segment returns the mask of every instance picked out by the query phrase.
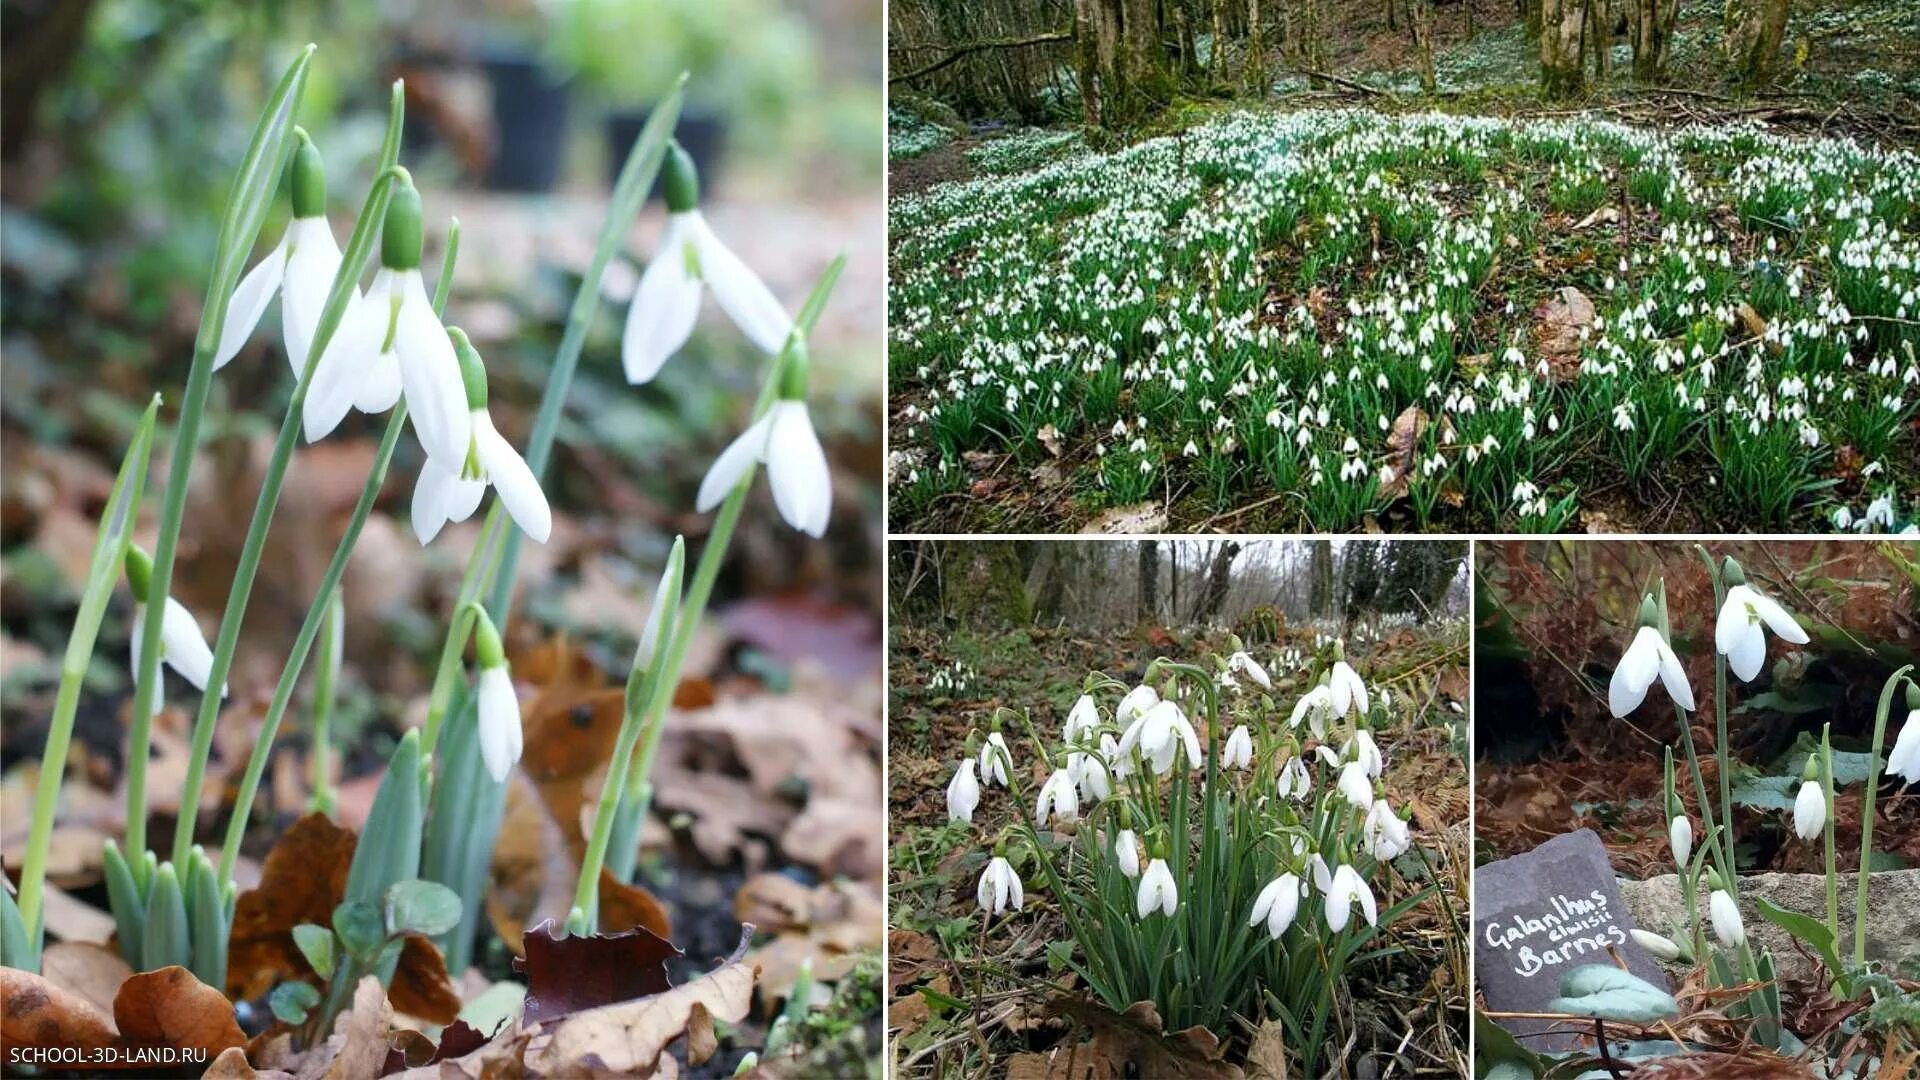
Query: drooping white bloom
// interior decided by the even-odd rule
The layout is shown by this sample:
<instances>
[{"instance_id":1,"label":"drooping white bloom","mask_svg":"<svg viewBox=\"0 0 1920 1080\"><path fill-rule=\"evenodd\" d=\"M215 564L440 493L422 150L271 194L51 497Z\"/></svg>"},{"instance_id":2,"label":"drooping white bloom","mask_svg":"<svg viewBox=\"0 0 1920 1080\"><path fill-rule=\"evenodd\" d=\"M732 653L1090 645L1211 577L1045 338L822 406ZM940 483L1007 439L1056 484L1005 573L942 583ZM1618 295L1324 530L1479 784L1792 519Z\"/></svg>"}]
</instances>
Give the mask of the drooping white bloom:
<instances>
[{"instance_id":1,"label":"drooping white bloom","mask_svg":"<svg viewBox=\"0 0 1920 1080\"><path fill-rule=\"evenodd\" d=\"M1737 904L1725 890L1715 888L1711 893L1709 900L1709 914L1716 939L1724 949L1738 949L1745 941L1744 925Z\"/></svg>"},{"instance_id":2,"label":"drooping white bloom","mask_svg":"<svg viewBox=\"0 0 1920 1080\"><path fill-rule=\"evenodd\" d=\"M1901 777L1909 783L1920 781L1920 709L1910 710L1886 760L1887 771L1891 775Z\"/></svg>"},{"instance_id":3,"label":"drooping white bloom","mask_svg":"<svg viewBox=\"0 0 1920 1080\"><path fill-rule=\"evenodd\" d=\"M1794 826L1796 834L1803 840L1812 840L1820 836L1825 825L1827 812L1825 795L1821 784L1816 781L1809 780L1803 782L1796 797L1794 808Z\"/></svg>"},{"instance_id":4,"label":"drooping white bloom","mask_svg":"<svg viewBox=\"0 0 1920 1080\"><path fill-rule=\"evenodd\" d=\"M1278 793L1281 798L1298 799L1305 799L1311 791L1311 774L1303 759L1297 756L1288 761L1281 769L1278 782Z\"/></svg>"},{"instance_id":5,"label":"drooping white bloom","mask_svg":"<svg viewBox=\"0 0 1920 1080\"><path fill-rule=\"evenodd\" d=\"M523 745L522 720L517 693L507 666L501 664L482 668L477 679L477 718L480 750L489 773L496 782L504 782L513 766L520 758Z\"/></svg>"},{"instance_id":6,"label":"drooping white bloom","mask_svg":"<svg viewBox=\"0 0 1920 1080\"><path fill-rule=\"evenodd\" d=\"M1005 857L997 855L991 858L978 883L976 895L979 906L991 916L998 916L1010 910L1018 911L1021 907L1024 897L1021 881Z\"/></svg>"},{"instance_id":7,"label":"drooping white bloom","mask_svg":"<svg viewBox=\"0 0 1920 1080\"><path fill-rule=\"evenodd\" d=\"M1674 817L1669 824L1668 836L1677 867L1683 872L1687 869L1692 852L1693 840L1693 831L1690 818L1683 814Z\"/></svg>"},{"instance_id":8,"label":"drooping white bloom","mask_svg":"<svg viewBox=\"0 0 1920 1080\"><path fill-rule=\"evenodd\" d=\"M1073 751L1068 754L1067 772L1073 777L1080 794L1082 805L1089 805L1106 799L1111 793L1110 773L1106 762L1117 760L1117 744L1112 735L1102 733L1100 752Z\"/></svg>"},{"instance_id":9,"label":"drooping white bloom","mask_svg":"<svg viewBox=\"0 0 1920 1080\"><path fill-rule=\"evenodd\" d=\"M1730 670L1743 681L1752 681L1758 674L1766 658L1763 625L1788 643L1805 644L1810 640L1795 618L1776 602L1745 584L1738 584L1728 590L1716 621L1715 639L1717 650L1728 658Z\"/></svg>"},{"instance_id":10,"label":"drooping white bloom","mask_svg":"<svg viewBox=\"0 0 1920 1080\"><path fill-rule=\"evenodd\" d=\"M983 784L989 787L996 783L1003 787L1009 787L1010 752L1001 733L996 731L989 734L982 746L979 757L980 774Z\"/></svg>"},{"instance_id":11,"label":"drooping white bloom","mask_svg":"<svg viewBox=\"0 0 1920 1080\"><path fill-rule=\"evenodd\" d=\"M972 816L981 799L980 785L975 775L976 760L970 756L960 761L946 790L946 797L949 820L971 823Z\"/></svg>"},{"instance_id":12,"label":"drooping white bloom","mask_svg":"<svg viewBox=\"0 0 1920 1080\"><path fill-rule=\"evenodd\" d=\"M1035 817L1036 827L1045 827L1052 818L1070 822L1077 819L1079 807L1077 786L1073 776L1067 768L1059 768L1054 771L1043 784L1037 799Z\"/></svg>"},{"instance_id":13,"label":"drooping white bloom","mask_svg":"<svg viewBox=\"0 0 1920 1080\"><path fill-rule=\"evenodd\" d=\"M1310 727L1316 737L1324 737L1327 718L1333 710L1331 688L1323 682L1310 690L1296 703L1289 720L1289 726L1296 729L1304 719L1309 721Z\"/></svg>"},{"instance_id":14,"label":"drooping white bloom","mask_svg":"<svg viewBox=\"0 0 1920 1080\"><path fill-rule=\"evenodd\" d=\"M797 530L817 538L825 534L832 503L831 476L824 450L813 428L805 400L785 396L730 443L715 460L701 483L696 500L697 511L704 513L719 505L754 464L765 463L773 498L783 518Z\"/></svg>"},{"instance_id":15,"label":"drooping white bloom","mask_svg":"<svg viewBox=\"0 0 1920 1080\"><path fill-rule=\"evenodd\" d=\"M1326 919L1330 930L1337 933L1345 929L1351 917L1353 904L1357 901L1368 924L1377 925L1378 915L1375 897L1368 885L1350 865L1342 864L1332 873L1330 882L1324 890Z\"/></svg>"},{"instance_id":16,"label":"drooping white bloom","mask_svg":"<svg viewBox=\"0 0 1920 1080\"><path fill-rule=\"evenodd\" d=\"M1355 809L1367 809L1373 801L1373 785L1363 762L1352 761L1342 766L1337 783L1337 789Z\"/></svg>"},{"instance_id":17,"label":"drooping white bloom","mask_svg":"<svg viewBox=\"0 0 1920 1080\"><path fill-rule=\"evenodd\" d=\"M1270 938L1277 941L1282 937L1295 918L1301 897L1302 883L1296 875L1286 872L1270 882L1256 898L1248 923L1251 928L1265 921Z\"/></svg>"},{"instance_id":18,"label":"drooping white bloom","mask_svg":"<svg viewBox=\"0 0 1920 1080\"><path fill-rule=\"evenodd\" d=\"M1249 729L1244 725L1238 725L1225 742L1221 763L1224 768L1246 768L1252 763L1253 749Z\"/></svg>"},{"instance_id":19,"label":"drooping white bloom","mask_svg":"<svg viewBox=\"0 0 1920 1080\"><path fill-rule=\"evenodd\" d=\"M1228 663L1229 671L1244 673L1263 689L1271 690L1272 686L1269 674L1255 659L1242 651L1231 654Z\"/></svg>"},{"instance_id":20,"label":"drooping white bloom","mask_svg":"<svg viewBox=\"0 0 1920 1080\"><path fill-rule=\"evenodd\" d=\"M413 431L428 456L453 475L464 473L471 444L470 410L458 356L427 292L419 268L419 195L409 183L394 189L383 231L382 264L365 295L349 305L339 328L323 352L303 406L303 427L308 441L318 441L332 431L352 408L373 414L391 409L404 394Z\"/></svg>"},{"instance_id":21,"label":"drooping white bloom","mask_svg":"<svg viewBox=\"0 0 1920 1080\"><path fill-rule=\"evenodd\" d=\"M1373 804L1364 822L1363 832L1369 852L1376 861L1388 861L1398 857L1409 849L1411 845L1409 825L1394 812L1385 799L1377 799Z\"/></svg>"},{"instance_id":22,"label":"drooping white bloom","mask_svg":"<svg viewBox=\"0 0 1920 1080\"><path fill-rule=\"evenodd\" d=\"M1138 839L1132 829L1121 829L1116 838L1115 850L1118 867L1127 878L1136 878L1140 872Z\"/></svg>"},{"instance_id":23,"label":"drooping white bloom","mask_svg":"<svg viewBox=\"0 0 1920 1080\"><path fill-rule=\"evenodd\" d=\"M1098 728L1099 720L1097 708L1091 695L1083 694L1078 697L1069 711L1063 731L1063 740L1069 744L1079 744L1081 732L1090 732Z\"/></svg>"},{"instance_id":24,"label":"drooping white bloom","mask_svg":"<svg viewBox=\"0 0 1920 1080\"><path fill-rule=\"evenodd\" d=\"M622 338L622 360L628 382L638 385L652 380L669 358L687 342L699 312L702 282L711 287L716 302L755 345L773 355L780 351L793 327L792 319L760 279L714 233L698 207L698 181L691 158L676 144L670 146L663 172L663 191L669 214L657 251L641 278L630 306Z\"/></svg>"},{"instance_id":25,"label":"drooping white bloom","mask_svg":"<svg viewBox=\"0 0 1920 1080\"><path fill-rule=\"evenodd\" d=\"M1117 747L1118 756L1123 760L1130 757L1136 747L1156 775L1166 775L1172 769L1178 750L1184 748L1188 768L1196 767L1201 761L1199 741L1193 727L1175 702L1162 700L1129 725Z\"/></svg>"},{"instance_id":26,"label":"drooping white bloom","mask_svg":"<svg viewBox=\"0 0 1920 1080\"><path fill-rule=\"evenodd\" d=\"M1138 917L1144 919L1156 909L1169 917L1176 913L1178 901L1178 888L1164 858L1155 857L1151 861L1139 878L1136 897L1136 908Z\"/></svg>"},{"instance_id":27,"label":"drooping white bloom","mask_svg":"<svg viewBox=\"0 0 1920 1080\"><path fill-rule=\"evenodd\" d=\"M1351 706L1357 706L1360 713L1364 714L1368 709L1368 694L1364 684L1356 671L1343 660L1338 660L1334 664L1329 677L1330 703L1333 715L1345 718Z\"/></svg>"},{"instance_id":28,"label":"drooping white bloom","mask_svg":"<svg viewBox=\"0 0 1920 1080\"><path fill-rule=\"evenodd\" d=\"M459 472L452 471L430 456L422 466L411 504L411 522L417 537L423 545L429 543L446 523L464 521L473 513L490 483L505 509L530 539L542 544L551 536L551 508L536 477L519 453L497 432L488 412L485 367L463 331L455 327L448 331L460 363L470 410L470 447Z\"/></svg>"},{"instance_id":29,"label":"drooping white bloom","mask_svg":"<svg viewBox=\"0 0 1920 1080\"><path fill-rule=\"evenodd\" d=\"M1681 951L1678 945L1667 937L1634 927L1630 932L1631 937L1644 949L1661 960L1670 961L1678 959Z\"/></svg>"},{"instance_id":30,"label":"drooping white bloom","mask_svg":"<svg viewBox=\"0 0 1920 1080\"><path fill-rule=\"evenodd\" d=\"M169 595L164 601L160 627L161 663L170 667L204 693L212 676L213 654L195 618L183 604ZM135 603L130 649L131 672L136 685L140 674L147 598L150 590L151 558L138 545L129 545L123 560L123 566ZM157 671L153 686L150 713L156 715L162 710L164 702L164 679ZM222 699L228 695L228 689L224 684L220 691Z\"/></svg>"},{"instance_id":31,"label":"drooping white bloom","mask_svg":"<svg viewBox=\"0 0 1920 1080\"><path fill-rule=\"evenodd\" d=\"M1128 726L1154 706L1160 703L1159 695L1151 686L1143 685L1136 687L1125 695L1116 711L1116 724L1124 728Z\"/></svg>"},{"instance_id":32,"label":"drooping white bloom","mask_svg":"<svg viewBox=\"0 0 1920 1080\"><path fill-rule=\"evenodd\" d=\"M283 340L288 359L296 378L302 373L317 322L343 258L325 215L325 180L320 155L303 129L294 129L298 142L290 172L295 213L279 243L239 281L227 307L213 366L216 371L227 365L241 350L276 294L280 297Z\"/></svg>"},{"instance_id":33,"label":"drooping white bloom","mask_svg":"<svg viewBox=\"0 0 1920 1080\"><path fill-rule=\"evenodd\" d=\"M1384 774L1384 756L1367 728L1359 728L1342 748L1342 757L1360 762L1365 766L1368 777L1378 778Z\"/></svg>"},{"instance_id":34,"label":"drooping white bloom","mask_svg":"<svg viewBox=\"0 0 1920 1080\"><path fill-rule=\"evenodd\" d=\"M1679 659L1656 627L1642 625L1613 673L1609 688L1609 708L1615 717L1626 717L1641 705L1648 689L1657 678L1661 681L1676 704L1689 712L1695 708L1694 698Z\"/></svg>"}]
</instances>

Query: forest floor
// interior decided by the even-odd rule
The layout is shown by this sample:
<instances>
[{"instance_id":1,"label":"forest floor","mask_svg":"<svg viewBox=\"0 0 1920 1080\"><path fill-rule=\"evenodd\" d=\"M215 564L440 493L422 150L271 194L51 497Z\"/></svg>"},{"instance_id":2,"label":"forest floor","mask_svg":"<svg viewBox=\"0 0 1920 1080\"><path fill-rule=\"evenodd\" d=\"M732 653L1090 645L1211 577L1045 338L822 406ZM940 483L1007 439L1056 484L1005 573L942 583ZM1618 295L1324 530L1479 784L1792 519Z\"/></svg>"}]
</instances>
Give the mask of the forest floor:
<instances>
[{"instance_id":1,"label":"forest floor","mask_svg":"<svg viewBox=\"0 0 1920 1080\"><path fill-rule=\"evenodd\" d=\"M1612 718L1606 704L1606 682L1627 638L1639 596L1657 574L1664 578L1678 646L1693 687L1711 688L1711 591L1693 545L1645 543L1585 545L1577 553L1550 551L1542 545L1506 541L1481 544L1478 555L1476 864L1518 854L1560 833L1592 827L1606 844L1617 872L1641 879L1673 871L1662 796L1662 748L1679 740L1669 710L1649 707L1624 721ZM1733 783L1742 871L1821 872L1819 848L1793 838L1789 811L1801 764L1830 722L1838 775L1861 773L1882 681L1893 668L1918 659L1912 643L1920 629L1920 544L1746 542L1712 547L1734 553L1761 588L1793 611L1814 640L1801 651L1788 650L1758 682L1731 686L1730 737L1740 761ZM1887 787L1878 801L1877 854L1889 868L1920 866L1920 795ZM1854 782L1836 790L1836 841L1841 871L1858 869L1863 785ZM1701 690L1693 737L1706 755L1715 744L1711 690ZM1889 721L1888 742L1899 730L1902 708ZM1709 784L1719 775L1706 757Z\"/></svg>"},{"instance_id":2,"label":"forest floor","mask_svg":"<svg viewBox=\"0 0 1920 1080\"><path fill-rule=\"evenodd\" d=\"M990 631L918 625L897 616L891 627L888 746L891 851L888 995L891 1075L916 1078L983 1073L1031 1078L1072 1074L1092 1075L1094 1054L1109 1046L1105 1026L1123 1022L1093 1005L1076 977L1048 956L1049 941L1072 939L1030 868L1026 908L1016 922L986 939L974 887L988 855L971 842L975 834L991 834L1024 810L1005 799L984 801L972 827L948 821L943 793L970 730L984 727L996 708L1031 710L1037 725L1056 728L1089 670L1135 680L1156 655L1190 656L1225 647L1225 636L1151 629L1119 633L1037 628ZM1449 734L1465 731L1468 673L1465 640L1457 625L1403 631L1352 655L1373 686L1390 689L1396 699L1427 703L1380 737L1389 750L1388 798L1414 805L1414 838L1438 872L1452 906L1432 897L1395 926L1388 956L1357 967L1340 999L1339 1038L1350 1063L1369 1057L1383 1070L1397 1060L1400 1075L1465 1075L1465 922L1468 786L1462 746ZM1225 1060L1193 1075L1238 1076L1257 1017L1216 1034L1225 1045ZM1379 901L1382 910L1413 888L1400 879ZM1068 1000L1090 1006L1073 1022L1060 1016ZM1254 647L1263 657L1289 640Z\"/></svg>"}]
</instances>

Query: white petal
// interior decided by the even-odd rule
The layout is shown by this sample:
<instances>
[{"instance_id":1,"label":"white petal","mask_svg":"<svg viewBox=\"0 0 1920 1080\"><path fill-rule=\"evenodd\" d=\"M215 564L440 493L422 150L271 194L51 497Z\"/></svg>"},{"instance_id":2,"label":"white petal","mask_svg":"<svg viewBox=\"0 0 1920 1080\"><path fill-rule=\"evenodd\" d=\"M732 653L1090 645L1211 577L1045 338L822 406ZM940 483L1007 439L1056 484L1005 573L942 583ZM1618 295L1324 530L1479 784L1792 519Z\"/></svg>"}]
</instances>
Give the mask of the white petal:
<instances>
[{"instance_id":1,"label":"white petal","mask_svg":"<svg viewBox=\"0 0 1920 1080\"><path fill-rule=\"evenodd\" d=\"M1014 910L1019 910L1023 904L1024 896L1022 883L1010 864L1003 863L1005 877L1007 884L1007 897L1010 907Z\"/></svg>"},{"instance_id":2,"label":"white petal","mask_svg":"<svg viewBox=\"0 0 1920 1080\"><path fill-rule=\"evenodd\" d=\"M429 544L449 519L448 508L449 498L453 485L458 482L456 477L429 458L423 464L417 479L411 502L411 525L421 545Z\"/></svg>"},{"instance_id":3,"label":"white petal","mask_svg":"<svg viewBox=\"0 0 1920 1080\"><path fill-rule=\"evenodd\" d=\"M220 340L214 358L214 370L218 370L231 361L245 344L282 282L287 260L287 239L284 235L275 248L242 277L230 299L223 321Z\"/></svg>"},{"instance_id":4,"label":"white petal","mask_svg":"<svg viewBox=\"0 0 1920 1080\"><path fill-rule=\"evenodd\" d=\"M1765 655L1765 640L1759 624L1746 623L1742 625L1732 643L1732 648L1727 654L1730 670L1742 681L1751 682L1759 673L1764 665Z\"/></svg>"},{"instance_id":5,"label":"white petal","mask_svg":"<svg viewBox=\"0 0 1920 1080\"><path fill-rule=\"evenodd\" d=\"M1920 781L1920 709L1909 713L1886 760L1887 769L1890 774L1900 776L1909 781Z\"/></svg>"},{"instance_id":6,"label":"white petal","mask_svg":"<svg viewBox=\"0 0 1920 1080\"><path fill-rule=\"evenodd\" d=\"M288 256L281 294L281 320L288 361L297 379L304 366L317 324L343 257L325 218L295 219L290 228L292 249ZM357 287L348 305L358 299Z\"/></svg>"},{"instance_id":7,"label":"white petal","mask_svg":"<svg viewBox=\"0 0 1920 1080\"><path fill-rule=\"evenodd\" d=\"M982 873L976 888L976 898L979 908L991 914L993 910L992 902L994 888L995 866L991 861L988 866Z\"/></svg>"},{"instance_id":8,"label":"white petal","mask_svg":"<svg viewBox=\"0 0 1920 1080\"><path fill-rule=\"evenodd\" d=\"M521 755L523 735L518 698L510 675L505 667L482 668L478 678L478 707L479 742L487 769L496 782L503 782Z\"/></svg>"},{"instance_id":9,"label":"white petal","mask_svg":"<svg viewBox=\"0 0 1920 1080\"><path fill-rule=\"evenodd\" d=\"M831 477L824 451L812 427L806 405L799 401L782 401L775 404L770 411L771 422L766 457L770 484L776 505L782 515L793 527L816 538L824 535L831 507Z\"/></svg>"},{"instance_id":10,"label":"white petal","mask_svg":"<svg viewBox=\"0 0 1920 1080\"><path fill-rule=\"evenodd\" d=\"M715 460L701 483L696 500L696 511L704 513L716 507L724 500L748 469L764 457L774 413L770 410L767 414L750 426L732 441Z\"/></svg>"},{"instance_id":11,"label":"white petal","mask_svg":"<svg viewBox=\"0 0 1920 1080\"><path fill-rule=\"evenodd\" d=\"M383 413L393 408L401 398L404 388L400 358L393 350L373 356L367 363L357 392L352 403L354 409L371 415Z\"/></svg>"},{"instance_id":12,"label":"white petal","mask_svg":"<svg viewBox=\"0 0 1920 1080\"><path fill-rule=\"evenodd\" d=\"M1749 625L1749 619L1745 599L1750 590L1742 584L1729 590L1715 620L1715 639L1716 651L1723 655L1731 654Z\"/></svg>"},{"instance_id":13,"label":"white petal","mask_svg":"<svg viewBox=\"0 0 1920 1080\"><path fill-rule=\"evenodd\" d=\"M1754 610L1768 627L1783 640L1796 644L1807 644L1810 638L1794 617L1773 599L1750 590L1750 600Z\"/></svg>"},{"instance_id":14,"label":"white petal","mask_svg":"<svg viewBox=\"0 0 1920 1080\"><path fill-rule=\"evenodd\" d=\"M1803 783L1796 798L1794 810L1794 825L1796 833L1802 840L1811 840L1821 834L1825 824L1826 808L1824 793L1819 782L1808 781Z\"/></svg>"},{"instance_id":15,"label":"white petal","mask_svg":"<svg viewBox=\"0 0 1920 1080\"><path fill-rule=\"evenodd\" d=\"M1656 646L1659 632L1650 627L1641 627L1614 670L1609 687L1609 709L1615 717L1625 717L1637 709L1643 702L1648 688L1657 676L1659 661Z\"/></svg>"},{"instance_id":16,"label":"white petal","mask_svg":"<svg viewBox=\"0 0 1920 1080\"><path fill-rule=\"evenodd\" d=\"M172 597L168 597L163 610L161 637L163 660L199 689L206 691L214 656L197 622L187 608ZM227 695L223 686L221 696Z\"/></svg>"},{"instance_id":17,"label":"white petal","mask_svg":"<svg viewBox=\"0 0 1920 1080\"><path fill-rule=\"evenodd\" d=\"M308 388L303 408L303 429L308 442L315 442L329 434L351 410L378 352L385 329L386 295L376 278L376 288L365 297L350 302L340 323L320 359Z\"/></svg>"},{"instance_id":18,"label":"white petal","mask_svg":"<svg viewBox=\"0 0 1920 1080\"><path fill-rule=\"evenodd\" d=\"M671 214L655 256L644 271L629 308L622 336L622 361L628 383L638 385L652 380L667 360L687 342L699 313L701 290L700 279L689 273L684 215Z\"/></svg>"},{"instance_id":19,"label":"white petal","mask_svg":"<svg viewBox=\"0 0 1920 1080\"><path fill-rule=\"evenodd\" d=\"M1691 711L1695 710L1695 702L1684 670L1677 656L1664 642L1660 640L1658 649L1659 675L1672 699L1684 710Z\"/></svg>"},{"instance_id":20,"label":"white petal","mask_svg":"<svg viewBox=\"0 0 1920 1080\"><path fill-rule=\"evenodd\" d=\"M455 474L462 470L471 435L469 413L464 384L451 340L433 311L417 271L404 274L404 298L395 330L394 351L398 354L401 377L411 422L423 449Z\"/></svg>"},{"instance_id":21,"label":"white petal","mask_svg":"<svg viewBox=\"0 0 1920 1080\"><path fill-rule=\"evenodd\" d=\"M552 520L549 504L530 467L496 430L485 412L476 410L472 415L473 438L480 464L509 513L527 535L537 543L544 543L550 537Z\"/></svg>"},{"instance_id":22,"label":"white petal","mask_svg":"<svg viewBox=\"0 0 1920 1080\"><path fill-rule=\"evenodd\" d=\"M756 275L716 237L696 211L688 214L687 226L689 237L695 246L702 275L712 289L716 301L747 337L766 352L777 354L783 347L793 325L790 316Z\"/></svg>"},{"instance_id":23,"label":"white petal","mask_svg":"<svg viewBox=\"0 0 1920 1080\"><path fill-rule=\"evenodd\" d=\"M1693 835L1690 819L1683 815L1672 819L1669 828L1669 842L1678 868L1685 870L1692 852Z\"/></svg>"}]
</instances>

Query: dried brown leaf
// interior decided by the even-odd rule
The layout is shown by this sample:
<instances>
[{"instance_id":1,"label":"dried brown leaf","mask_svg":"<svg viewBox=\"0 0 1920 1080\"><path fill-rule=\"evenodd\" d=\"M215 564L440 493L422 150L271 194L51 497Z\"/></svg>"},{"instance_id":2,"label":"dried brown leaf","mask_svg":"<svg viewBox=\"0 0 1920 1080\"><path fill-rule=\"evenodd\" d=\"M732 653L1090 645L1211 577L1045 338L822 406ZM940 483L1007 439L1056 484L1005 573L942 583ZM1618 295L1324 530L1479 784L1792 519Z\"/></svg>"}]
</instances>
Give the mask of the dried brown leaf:
<instances>
[{"instance_id":1,"label":"dried brown leaf","mask_svg":"<svg viewBox=\"0 0 1920 1080\"><path fill-rule=\"evenodd\" d=\"M114 1018L123 1037L134 1042L200 1051L209 1059L232 1047L243 1047L247 1041L235 1018L234 1007L221 990L200 982L190 971L177 965L132 975L121 984L114 1001Z\"/></svg>"}]
</instances>

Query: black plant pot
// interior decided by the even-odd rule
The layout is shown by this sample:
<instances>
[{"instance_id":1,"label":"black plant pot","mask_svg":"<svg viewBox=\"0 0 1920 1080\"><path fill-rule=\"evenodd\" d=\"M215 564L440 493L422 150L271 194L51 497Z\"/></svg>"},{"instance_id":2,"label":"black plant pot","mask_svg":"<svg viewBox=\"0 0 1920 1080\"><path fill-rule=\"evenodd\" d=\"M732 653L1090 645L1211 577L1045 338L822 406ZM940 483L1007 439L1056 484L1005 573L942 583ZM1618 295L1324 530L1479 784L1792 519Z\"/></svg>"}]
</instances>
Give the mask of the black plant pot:
<instances>
[{"instance_id":1,"label":"black plant pot","mask_svg":"<svg viewBox=\"0 0 1920 1080\"><path fill-rule=\"evenodd\" d=\"M674 136L691 157L700 175L702 189L709 189L714 182L725 149L728 130L726 121L717 115L683 109ZM634 143L638 139L650 113L630 112L612 112L606 117L604 127L608 153L608 180L610 186L617 184L619 174ZM658 180L650 198L658 196Z\"/></svg>"},{"instance_id":2,"label":"black plant pot","mask_svg":"<svg viewBox=\"0 0 1920 1080\"><path fill-rule=\"evenodd\" d=\"M492 89L496 146L485 182L490 190L543 193L553 188L563 162L571 92L565 82L555 79L533 56L502 52L481 59Z\"/></svg>"}]
</instances>

